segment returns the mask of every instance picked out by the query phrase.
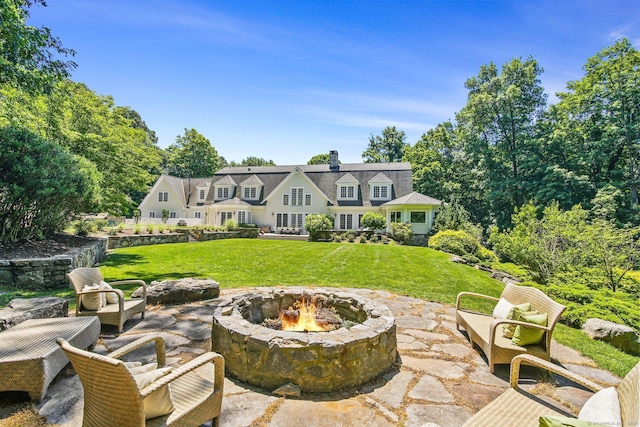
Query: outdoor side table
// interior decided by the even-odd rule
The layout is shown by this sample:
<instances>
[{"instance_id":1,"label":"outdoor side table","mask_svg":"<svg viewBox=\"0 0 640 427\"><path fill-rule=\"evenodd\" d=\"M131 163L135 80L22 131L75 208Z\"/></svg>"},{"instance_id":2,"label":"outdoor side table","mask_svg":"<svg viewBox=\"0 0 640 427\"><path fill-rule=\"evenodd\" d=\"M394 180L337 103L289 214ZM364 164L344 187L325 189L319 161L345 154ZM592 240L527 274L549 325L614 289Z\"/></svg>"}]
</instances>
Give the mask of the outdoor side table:
<instances>
[{"instance_id":1,"label":"outdoor side table","mask_svg":"<svg viewBox=\"0 0 640 427\"><path fill-rule=\"evenodd\" d=\"M101 326L98 317L64 317L62 318L31 319L0 333L0 391L27 391L32 400L40 401L45 395L49 385L56 376L69 362L66 355L56 342L56 338L63 338L75 346L84 349L94 345L99 337Z\"/></svg>"}]
</instances>

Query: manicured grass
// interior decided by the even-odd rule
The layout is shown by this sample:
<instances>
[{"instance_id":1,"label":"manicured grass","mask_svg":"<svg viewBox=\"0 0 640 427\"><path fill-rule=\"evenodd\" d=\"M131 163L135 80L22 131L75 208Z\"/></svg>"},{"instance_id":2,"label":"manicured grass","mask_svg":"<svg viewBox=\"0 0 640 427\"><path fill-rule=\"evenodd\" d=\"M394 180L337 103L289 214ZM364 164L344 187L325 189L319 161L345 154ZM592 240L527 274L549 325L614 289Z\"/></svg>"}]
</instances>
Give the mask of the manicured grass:
<instances>
[{"instance_id":1,"label":"manicured grass","mask_svg":"<svg viewBox=\"0 0 640 427\"><path fill-rule=\"evenodd\" d=\"M426 248L395 245L342 243L240 239L224 240L183 244L169 244L119 249L109 256L101 270L107 280L119 280L129 278L140 278L146 281L191 277L210 278L217 280L223 288L263 286L314 286L382 289L423 299L454 304L457 294L462 291L481 292L496 296L500 294L502 285L489 277L488 273L450 262L449 256L441 252Z\"/></svg>"},{"instance_id":2,"label":"manicured grass","mask_svg":"<svg viewBox=\"0 0 640 427\"><path fill-rule=\"evenodd\" d=\"M447 254L427 248L394 245L347 243L320 243L293 241L232 239L186 244L169 244L121 249L110 255L101 270L107 280L120 280L130 278L140 278L146 281L191 277L210 278L217 280L223 288L263 286L315 286L365 288L380 289L424 299L453 305L459 292L466 291L495 296L500 296L503 285L490 277L486 272L451 262ZM623 377L639 360L606 344L589 339L583 332L558 324L553 336L557 341L581 352L604 368ZM492 309L492 305L468 307L485 311Z\"/></svg>"}]
</instances>

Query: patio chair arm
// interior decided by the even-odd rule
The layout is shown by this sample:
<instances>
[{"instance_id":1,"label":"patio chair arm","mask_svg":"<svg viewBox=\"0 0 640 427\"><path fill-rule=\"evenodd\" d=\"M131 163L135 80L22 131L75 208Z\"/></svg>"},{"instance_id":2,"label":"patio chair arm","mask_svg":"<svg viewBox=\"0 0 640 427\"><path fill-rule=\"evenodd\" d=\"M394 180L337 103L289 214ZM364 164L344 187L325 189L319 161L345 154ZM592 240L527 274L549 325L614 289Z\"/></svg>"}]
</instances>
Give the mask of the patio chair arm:
<instances>
[{"instance_id":1,"label":"patio chair arm","mask_svg":"<svg viewBox=\"0 0 640 427\"><path fill-rule=\"evenodd\" d=\"M538 329L543 330L550 333L552 332L551 328L547 326L543 326L521 321L509 319L494 319L491 324L489 332L489 343L495 343L496 334L496 330L500 324L512 324L534 329Z\"/></svg>"},{"instance_id":2,"label":"patio chair arm","mask_svg":"<svg viewBox=\"0 0 640 427\"><path fill-rule=\"evenodd\" d=\"M163 337L158 334L152 334L134 341L108 354L107 357L119 359L126 354L143 346L153 341L155 341L157 360L158 367L164 367L166 356L165 343Z\"/></svg>"},{"instance_id":3,"label":"patio chair arm","mask_svg":"<svg viewBox=\"0 0 640 427\"><path fill-rule=\"evenodd\" d=\"M603 387L590 380L574 373L560 366L553 363L531 355L525 354L521 354L512 359L510 371L510 384L512 388L517 389L518 387L520 368L522 364L528 365L546 370L566 378L595 392L600 391Z\"/></svg>"},{"instance_id":4,"label":"patio chair arm","mask_svg":"<svg viewBox=\"0 0 640 427\"><path fill-rule=\"evenodd\" d=\"M141 280L136 280L130 279L132 280L123 280L119 281L109 282L110 285L115 285L132 284L136 284L142 287L143 289L143 294L142 298L145 298L147 293L147 286L145 281Z\"/></svg>"},{"instance_id":5,"label":"patio chair arm","mask_svg":"<svg viewBox=\"0 0 640 427\"><path fill-rule=\"evenodd\" d=\"M224 359L222 355L212 352L208 352L201 355L187 363L171 371L166 375L153 382L153 383L141 390L141 395L143 398L187 373L192 371L197 368L208 363L214 362L214 389L222 393L224 382Z\"/></svg>"},{"instance_id":6,"label":"patio chair arm","mask_svg":"<svg viewBox=\"0 0 640 427\"><path fill-rule=\"evenodd\" d=\"M460 310L460 303L463 296L468 296L473 297L490 300L493 301L499 301L499 298L494 297L486 295L470 292L461 292L457 295L456 302L456 310Z\"/></svg>"}]
</instances>

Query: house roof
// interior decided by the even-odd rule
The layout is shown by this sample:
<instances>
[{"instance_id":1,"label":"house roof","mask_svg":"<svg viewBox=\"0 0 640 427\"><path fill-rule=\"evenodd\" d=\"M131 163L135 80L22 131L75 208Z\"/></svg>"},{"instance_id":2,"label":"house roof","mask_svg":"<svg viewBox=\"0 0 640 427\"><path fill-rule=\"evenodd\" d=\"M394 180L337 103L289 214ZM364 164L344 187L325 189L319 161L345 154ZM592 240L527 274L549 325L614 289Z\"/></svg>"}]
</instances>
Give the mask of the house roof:
<instances>
[{"instance_id":1,"label":"house roof","mask_svg":"<svg viewBox=\"0 0 640 427\"><path fill-rule=\"evenodd\" d=\"M440 205L443 203L441 201L431 197L418 193L414 191L408 194L388 202L384 203L383 206L406 205Z\"/></svg>"},{"instance_id":2,"label":"house roof","mask_svg":"<svg viewBox=\"0 0 640 427\"><path fill-rule=\"evenodd\" d=\"M393 180L392 180L384 174L385 173L380 172L368 181L370 183L393 183Z\"/></svg>"},{"instance_id":3,"label":"house roof","mask_svg":"<svg viewBox=\"0 0 640 427\"><path fill-rule=\"evenodd\" d=\"M357 179L350 173L346 173L340 178L336 181L336 184L357 184L359 183Z\"/></svg>"},{"instance_id":4,"label":"house roof","mask_svg":"<svg viewBox=\"0 0 640 427\"><path fill-rule=\"evenodd\" d=\"M412 168L408 162L340 164L333 171L329 165L309 165L226 167L215 173L213 177L203 178L180 178L167 175L163 176L185 206L194 204L198 186L231 186L229 200L217 201L215 192L209 190L204 205L212 205L229 204L260 205L295 171L302 172L317 189L323 193L330 205L339 206L358 206L367 207L385 205L412 204L423 204L440 205L441 201L413 192ZM368 183L388 183L393 183L391 196L393 200L385 203L381 201L371 201ZM358 184L357 200L338 200L338 188L337 183ZM238 182L242 185L260 185L262 189L257 200L240 200Z\"/></svg>"},{"instance_id":5,"label":"house roof","mask_svg":"<svg viewBox=\"0 0 640 427\"><path fill-rule=\"evenodd\" d=\"M258 176L254 174L240 183L241 186L255 186L264 185L264 183Z\"/></svg>"},{"instance_id":6,"label":"house roof","mask_svg":"<svg viewBox=\"0 0 640 427\"><path fill-rule=\"evenodd\" d=\"M263 197L268 197L296 168L304 173L326 196L330 202L335 205L377 206L383 203L379 201L370 202L370 192L363 185L380 173L384 174L393 184L391 197L397 198L405 195L413 191L413 185L411 167L408 162L387 163L339 164L335 170L331 170L329 164L317 165L260 166L242 167L226 167L215 173L214 180L226 177L232 177L235 182L241 182L255 174L264 183L263 190ZM344 178L360 185L357 201L338 201L336 182L348 174L354 178Z\"/></svg>"},{"instance_id":7,"label":"house roof","mask_svg":"<svg viewBox=\"0 0 640 427\"><path fill-rule=\"evenodd\" d=\"M234 181L232 177L228 175L224 176L221 177L221 178L214 182L214 185L227 186L227 185L236 186L236 181ZM217 178L217 175L213 176Z\"/></svg>"}]
</instances>

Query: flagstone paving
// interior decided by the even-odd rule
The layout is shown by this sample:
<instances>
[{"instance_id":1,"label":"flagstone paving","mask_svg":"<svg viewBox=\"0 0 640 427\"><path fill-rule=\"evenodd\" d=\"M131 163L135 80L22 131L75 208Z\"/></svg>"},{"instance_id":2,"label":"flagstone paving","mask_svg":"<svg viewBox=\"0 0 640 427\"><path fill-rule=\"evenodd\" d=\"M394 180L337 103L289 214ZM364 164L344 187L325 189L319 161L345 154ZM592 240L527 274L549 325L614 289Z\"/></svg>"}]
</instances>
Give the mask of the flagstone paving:
<instances>
[{"instance_id":1,"label":"flagstone paving","mask_svg":"<svg viewBox=\"0 0 640 427\"><path fill-rule=\"evenodd\" d=\"M399 360L390 372L362 387L325 394L304 394L299 398L275 397L270 391L248 385L226 378L220 425L238 427L300 425L314 427L365 426L459 427L474 413L494 399L508 387L508 365L497 365L495 375L490 373L485 359L471 347L465 334L456 330L454 307L381 291L362 289L341 289L366 296L387 305L396 316ZM210 334L213 309L216 299L179 306L150 306L145 320L128 321L121 336L106 327L94 351L105 354L152 331L161 333L167 344L167 364L181 364L211 348ZM82 414L82 391L78 378L67 368L50 388L46 397L37 407L40 413L47 416L49 422L64 426L80 425ZM551 353L553 360L604 385L614 385L620 380L606 371L596 368L594 363L573 350L553 342ZM568 382L558 381L558 387L547 387L549 398L564 405L568 411L575 414L590 394ZM153 345L136 351L128 359L153 360ZM222 295L245 293L248 289L222 290ZM522 374L534 379L536 372L525 368Z\"/></svg>"}]
</instances>

